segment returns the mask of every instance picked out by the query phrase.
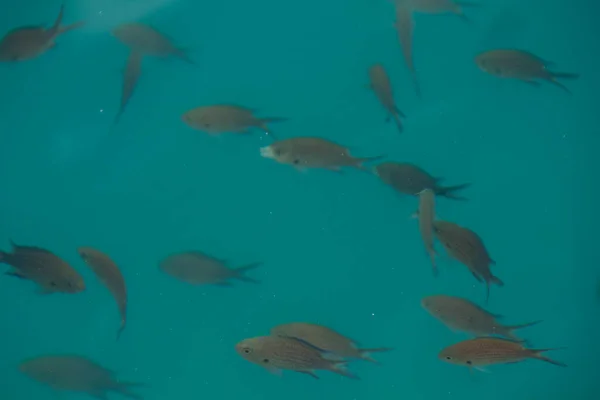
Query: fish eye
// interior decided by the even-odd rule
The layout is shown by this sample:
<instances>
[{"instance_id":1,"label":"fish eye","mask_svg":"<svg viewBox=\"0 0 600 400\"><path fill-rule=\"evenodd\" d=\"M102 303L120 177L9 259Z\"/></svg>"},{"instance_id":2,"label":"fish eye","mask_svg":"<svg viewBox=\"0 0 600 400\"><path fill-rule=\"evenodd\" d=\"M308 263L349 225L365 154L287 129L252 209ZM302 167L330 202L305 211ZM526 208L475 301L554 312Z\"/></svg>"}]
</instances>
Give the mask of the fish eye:
<instances>
[{"instance_id":1,"label":"fish eye","mask_svg":"<svg viewBox=\"0 0 600 400\"><path fill-rule=\"evenodd\" d=\"M252 351L248 348L244 348L243 351L245 354L250 354L251 352Z\"/></svg>"},{"instance_id":2,"label":"fish eye","mask_svg":"<svg viewBox=\"0 0 600 400\"><path fill-rule=\"evenodd\" d=\"M269 359L265 359L267 358L263 359L263 363L269 363Z\"/></svg>"},{"instance_id":3,"label":"fish eye","mask_svg":"<svg viewBox=\"0 0 600 400\"><path fill-rule=\"evenodd\" d=\"M276 150L275 151L275 155L280 156L282 153L283 152L279 149L278 149Z\"/></svg>"},{"instance_id":4,"label":"fish eye","mask_svg":"<svg viewBox=\"0 0 600 400\"><path fill-rule=\"evenodd\" d=\"M69 288L72 288L73 286L71 282L68 282L67 284Z\"/></svg>"},{"instance_id":5,"label":"fish eye","mask_svg":"<svg viewBox=\"0 0 600 400\"><path fill-rule=\"evenodd\" d=\"M466 361L467 366L468 365L472 365L472 361L468 360L470 361Z\"/></svg>"},{"instance_id":6,"label":"fish eye","mask_svg":"<svg viewBox=\"0 0 600 400\"><path fill-rule=\"evenodd\" d=\"M448 356L447 355L446 360L452 360L452 357Z\"/></svg>"},{"instance_id":7,"label":"fish eye","mask_svg":"<svg viewBox=\"0 0 600 400\"><path fill-rule=\"evenodd\" d=\"M58 285L56 283L52 281L51 283L50 281L50 285L53 287L56 287Z\"/></svg>"},{"instance_id":8,"label":"fish eye","mask_svg":"<svg viewBox=\"0 0 600 400\"><path fill-rule=\"evenodd\" d=\"M299 159L295 159L293 162L293 164L297 165L298 163L299 165L300 161Z\"/></svg>"}]
</instances>

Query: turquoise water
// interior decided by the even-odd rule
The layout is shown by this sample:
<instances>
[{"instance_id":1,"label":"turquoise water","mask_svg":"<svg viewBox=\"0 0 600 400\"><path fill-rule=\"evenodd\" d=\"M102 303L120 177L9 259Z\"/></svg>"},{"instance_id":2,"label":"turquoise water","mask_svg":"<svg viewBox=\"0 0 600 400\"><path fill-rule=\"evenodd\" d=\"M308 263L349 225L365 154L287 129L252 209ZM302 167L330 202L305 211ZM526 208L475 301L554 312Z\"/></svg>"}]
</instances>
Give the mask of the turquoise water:
<instances>
[{"instance_id":1,"label":"turquoise water","mask_svg":"<svg viewBox=\"0 0 600 400\"><path fill-rule=\"evenodd\" d=\"M594 231L598 161L593 150L599 148L597 99L599 63L593 7L584 0L570 2L480 0L483 6L467 10L472 24L453 16L416 16L414 50L423 96L416 96L398 44L392 4L386 0L272 1L67 1L65 22L87 21L86 27L61 36L55 49L32 61L1 65L3 141L0 147L0 247L9 250L9 241L51 249L83 274L88 290L77 295L37 295L33 284L8 277L0 278L0 399L54 399L53 391L20 375L17 366L25 358L57 353L82 354L119 373L120 378L149 385L138 392L146 399L343 399L347 400L426 399L598 399L598 301L595 290L599 273ZM483 305L486 290L462 266L445 255L440 258L441 275L434 279L414 219L416 199L400 196L369 173L348 169L343 174L314 170L303 173L260 157L259 148L270 142L262 134L210 136L185 126L180 116L191 107L232 101L259 110L261 116L289 117L289 121L271 125L279 138L319 135L348 146L356 156L387 155L389 160L413 162L452 185L472 181L467 203L438 198L437 215L479 232L497 264L494 271L507 286L492 288L489 308L513 324L542 319L544 323L519 332L537 347L569 347L549 354L570 366L562 368L535 361L490 368L489 375L438 361L440 349L469 337L451 332L420 308L421 297L439 293L463 296ZM272 325L307 320L331 326L367 347L393 346L395 351L376 355L382 366L357 361L349 366L362 379L355 382L323 370L318 381L289 371L280 378L240 358L233 346L244 338L268 334ZM108 134L119 104L122 70L128 50L108 32L117 24L133 21L151 23L186 48L198 67L173 59L145 58L138 87L115 132ZM567 81L572 97L548 83L538 88L485 75L472 61L477 52L497 47L524 48L556 63L555 70L581 73L579 81ZM228 260L235 266L263 260L264 265L250 274L262 284L236 283L233 288L188 286L159 272L157 263L170 253L190 249L202 250ZM76 253L77 246L92 246L109 253L122 269L129 289L129 321L120 341L114 341L119 321L114 300ZM398 105L407 116L404 135L399 135L366 85L368 66L383 62L391 76ZM54 21L61 1L11 3L0 19L1 30ZM65 399L84 399L86 395L66 394Z\"/></svg>"}]
</instances>

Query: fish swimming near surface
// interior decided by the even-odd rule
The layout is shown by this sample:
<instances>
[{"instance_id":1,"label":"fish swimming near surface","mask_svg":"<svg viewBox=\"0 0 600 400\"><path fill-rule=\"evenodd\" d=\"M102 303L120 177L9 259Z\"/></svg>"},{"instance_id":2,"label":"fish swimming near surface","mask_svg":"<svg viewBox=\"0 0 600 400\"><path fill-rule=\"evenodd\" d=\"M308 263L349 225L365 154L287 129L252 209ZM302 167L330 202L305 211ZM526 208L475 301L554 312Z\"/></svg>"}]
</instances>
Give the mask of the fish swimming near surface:
<instances>
[{"instance_id":1,"label":"fish swimming near surface","mask_svg":"<svg viewBox=\"0 0 600 400\"><path fill-rule=\"evenodd\" d=\"M243 340L235 345L236 351L241 357L250 362L260 366L277 375L281 375L283 370L289 370L309 375L316 379L320 378L315 374L314 370L327 370L354 379L359 379L357 376L350 372L345 367L348 361L328 358L326 354L319 349L303 341L294 338L274 336L262 336Z\"/></svg>"},{"instance_id":2,"label":"fish swimming near surface","mask_svg":"<svg viewBox=\"0 0 600 400\"><path fill-rule=\"evenodd\" d=\"M126 65L124 71L120 106L113 123L113 129L115 128L123 114L127 105L133 94L140 76L143 57L142 53L133 51L131 51L128 56Z\"/></svg>"},{"instance_id":3,"label":"fish swimming near surface","mask_svg":"<svg viewBox=\"0 0 600 400\"><path fill-rule=\"evenodd\" d=\"M514 334L515 330L533 326L543 321L537 321L516 325L504 325L497 320L501 318L500 315L491 313L472 302L466 299L458 297L443 295L426 296L421 300L421 304L426 311L453 331L458 331L467 333L477 337L490 336L499 336L516 341L523 342L520 338Z\"/></svg>"},{"instance_id":4,"label":"fish swimming near surface","mask_svg":"<svg viewBox=\"0 0 600 400\"><path fill-rule=\"evenodd\" d=\"M490 267L491 263L495 265L495 261L491 258L482 240L475 232L451 222L446 221L436 220L434 223L434 232L437 238L442 244L448 254L453 258L465 265L479 282L485 282L487 291L486 294L486 303L489 298L490 284L501 286L505 285L500 279L492 274Z\"/></svg>"},{"instance_id":5,"label":"fish swimming near surface","mask_svg":"<svg viewBox=\"0 0 600 400\"><path fill-rule=\"evenodd\" d=\"M524 347L522 343L500 338L482 337L459 342L444 349L438 355L439 359L451 364L464 366L481 370L488 365L515 363L529 359L536 359L550 363L557 366L566 367L566 364L551 359L541 354L547 351L561 349L563 348L549 349L529 349Z\"/></svg>"},{"instance_id":6,"label":"fish swimming near surface","mask_svg":"<svg viewBox=\"0 0 600 400\"><path fill-rule=\"evenodd\" d=\"M437 276L439 273L436 262L436 251L434 245L434 229L433 224L436 215L435 210L435 192L431 189L425 189L419 193L419 203L418 212L416 213L419 223L419 229L423 243L424 243L426 251L430 259L434 276Z\"/></svg>"},{"instance_id":7,"label":"fish swimming near surface","mask_svg":"<svg viewBox=\"0 0 600 400\"><path fill-rule=\"evenodd\" d=\"M400 193L413 196L418 196L424 189L430 189L434 191L436 195L456 200L466 200L466 198L458 195L457 192L470 186L470 183L451 186L444 186L439 183L444 179L434 177L421 168L413 164L408 163L388 162L384 162L374 167L373 172L385 183Z\"/></svg>"},{"instance_id":8,"label":"fish swimming near surface","mask_svg":"<svg viewBox=\"0 0 600 400\"><path fill-rule=\"evenodd\" d=\"M277 141L269 145L260 149L261 156L267 158L275 160L279 163L293 166L298 170L304 170L308 168L323 169L340 172L342 167L351 167L363 170L368 171L363 165L363 162L374 161L382 158L386 156L380 156L359 158L352 156L347 148L336 143L322 138L314 137L298 137Z\"/></svg>"},{"instance_id":9,"label":"fish swimming near surface","mask_svg":"<svg viewBox=\"0 0 600 400\"><path fill-rule=\"evenodd\" d=\"M4 274L33 282L38 286L38 294L64 293L78 293L85 290L85 284L81 275L64 260L48 250L39 247L18 245L11 241L12 251L11 253L0 251L0 262L11 266L12 270Z\"/></svg>"},{"instance_id":10,"label":"fish swimming near surface","mask_svg":"<svg viewBox=\"0 0 600 400\"><path fill-rule=\"evenodd\" d=\"M568 88L558 81L558 79L575 79L579 78L579 74L574 73L554 72L547 69L552 63L526 51L515 49L497 49L484 52L476 56L475 61L479 68L483 71L494 76L503 78L516 79L530 84L535 86L539 86L538 80L544 80L553 84L570 94L572 93Z\"/></svg>"},{"instance_id":11,"label":"fish swimming near surface","mask_svg":"<svg viewBox=\"0 0 600 400\"><path fill-rule=\"evenodd\" d=\"M143 386L143 384L117 380L113 372L84 357L75 355L50 355L30 359L23 362L19 365L20 372L36 381L49 386L55 390L83 393L99 400L107 400L110 391L135 400L140 400L144 398L130 390L135 387Z\"/></svg>"},{"instance_id":12,"label":"fish swimming near surface","mask_svg":"<svg viewBox=\"0 0 600 400\"><path fill-rule=\"evenodd\" d=\"M210 284L227 287L232 285L231 280L237 280L252 283L259 283L259 281L245 276L246 272L258 267L263 264L258 262L237 268L229 268L225 260L218 259L214 257L198 251L188 251L170 255L160 263L159 268L165 273L181 281L194 285L199 285Z\"/></svg>"},{"instance_id":13,"label":"fish swimming near surface","mask_svg":"<svg viewBox=\"0 0 600 400\"><path fill-rule=\"evenodd\" d=\"M55 40L59 36L64 33L83 26L84 22L79 22L69 25L61 25L64 13L64 5L62 5L57 18L52 27L46 28L43 26L25 26L16 28L8 32L0 41L0 62L15 62L33 59L43 54L48 50L56 46Z\"/></svg>"},{"instance_id":14,"label":"fish swimming near surface","mask_svg":"<svg viewBox=\"0 0 600 400\"><path fill-rule=\"evenodd\" d=\"M406 117L402 111L396 106L393 93L391 82L385 68L380 64L376 64L369 68L369 77L370 79L369 88L374 92L382 106L384 107L388 114L387 121L393 119L399 132L403 133L403 125L400 117Z\"/></svg>"},{"instance_id":15,"label":"fish swimming near surface","mask_svg":"<svg viewBox=\"0 0 600 400\"><path fill-rule=\"evenodd\" d=\"M212 135L216 135L228 132L242 134L248 134L251 128L257 128L262 130L268 135L273 136L268 124L272 122L282 122L288 120L285 118L273 117L265 118L261 118L254 116L254 110L249 109L238 105L226 104L218 104L220 105L203 106L192 109L183 114L182 119L186 124L192 128L203 131Z\"/></svg>"},{"instance_id":16,"label":"fish swimming near surface","mask_svg":"<svg viewBox=\"0 0 600 400\"><path fill-rule=\"evenodd\" d=\"M105 286L109 290L116 302L121 316L121 321L117 336L118 339L126 326L127 314L127 303L128 301L127 290L124 278L119 268L111 258L106 254L96 249L89 247L79 247L77 250L80 256L83 260L92 270L98 278Z\"/></svg>"},{"instance_id":17,"label":"fish swimming near surface","mask_svg":"<svg viewBox=\"0 0 600 400\"><path fill-rule=\"evenodd\" d=\"M414 26L413 11L409 0L396 0L395 7L395 16L396 14L395 28L397 32L398 38L405 62L411 76L416 94L420 97L421 95L421 90L414 61L413 54Z\"/></svg>"},{"instance_id":18,"label":"fish swimming near surface","mask_svg":"<svg viewBox=\"0 0 600 400\"><path fill-rule=\"evenodd\" d=\"M126 23L120 25L113 29L112 34L132 51L139 53L145 56L166 57L176 57L190 64L196 63L189 57L184 49L175 46L170 38L149 25L138 23Z\"/></svg>"},{"instance_id":19,"label":"fish swimming near surface","mask_svg":"<svg viewBox=\"0 0 600 400\"><path fill-rule=\"evenodd\" d=\"M349 358L360 359L375 363L379 363L371 357L371 353L391 351L391 348L358 348L356 344L352 339L348 338L328 327L316 324L296 322L274 326L269 333L273 336L296 338L324 351L343 358Z\"/></svg>"}]
</instances>

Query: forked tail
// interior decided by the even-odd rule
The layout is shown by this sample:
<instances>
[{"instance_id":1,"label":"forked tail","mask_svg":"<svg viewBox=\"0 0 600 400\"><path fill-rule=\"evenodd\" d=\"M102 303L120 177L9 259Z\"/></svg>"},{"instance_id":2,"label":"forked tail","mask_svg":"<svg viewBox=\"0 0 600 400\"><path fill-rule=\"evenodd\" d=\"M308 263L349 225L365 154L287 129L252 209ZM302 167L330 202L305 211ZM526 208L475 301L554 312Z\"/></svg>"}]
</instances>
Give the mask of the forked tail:
<instances>
[{"instance_id":1,"label":"forked tail","mask_svg":"<svg viewBox=\"0 0 600 400\"><path fill-rule=\"evenodd\" d=\"M255 262L257 263L253 263L246 266L240 267L234 270L236 274L235 278L241 281L251 283L261 283L258 280L245 276L245 273L250 270L254 269L262 265L264 263L260 262Z\"/></svg>"},{"instance_id":2,"label":"forked tail","mask_svg":"<svg viewBox=\"0 0 600 400\"><path fill-rule=\"evenodd\" d=\"M142 396L132 391L133 388L137 388L142 387L147 385L141 383L127 382L115 382L115 386L111 390L120 394L126 397L136 400L143 400Z\"/></svg>"},{"instance_id":3,"label":"forked tail","mask_svg":"<svg viewBox=\"0 0 600 400\"><path fill-rule=\"evenodd\" d=\"M567 367L567 364L552 359L541 354L548 351L566 349L563 347L558 348L536 349L533 349L529 350L531 354L530 357L533 358L558 366L563 367Z\"/></svg>"},{"instance_id":4,"label":"forked tail","mask_svg":"<svg viewBox=\"0 0 600 400\"><path fill-rule=\"evenodd\" d=\"M436 195L442 196L448 198L448 199L459 200L465 201L468 200L467 198L459 195L455 192L457 192L467 188L471 186L470 182L465 184L443 187L436 187L435 189Z\"/></svg>"},{"instance_id":5,"label":"forked tail","mask_svg":"<svg viewBox=\"0 0 600 400\"><path fill-rule=\"evenodd\" d=\"M560 88L569 94L572 94L570 90L564 85L557 80L560 79L568 79L573 80L578 79L581 75L574 73L551 72L550 73L550 77L547 78L548 81L556 86Z\"/></svg>"},{"instance_id":6,"label":"forked tail","mask_svg":"<svg viewBox=\"0 0 600 400\"><path fill-rule=\"evenodd\" d=\"M366 361L368 361L376 364L380 364L379 362L371 357L371 353L380 352L385 352L393 350L394 349L390 348L382 347L382 348L360 349L358 349L358 350L360 354L360 358Z\"/></svg>"}]
</instances>

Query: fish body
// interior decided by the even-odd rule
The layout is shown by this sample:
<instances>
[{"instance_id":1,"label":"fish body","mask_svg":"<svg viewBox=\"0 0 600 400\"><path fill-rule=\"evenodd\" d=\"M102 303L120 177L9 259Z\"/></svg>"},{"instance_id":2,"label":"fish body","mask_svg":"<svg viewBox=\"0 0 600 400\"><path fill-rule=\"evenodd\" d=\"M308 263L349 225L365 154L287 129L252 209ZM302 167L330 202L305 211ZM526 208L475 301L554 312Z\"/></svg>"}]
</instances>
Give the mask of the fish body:
<instances>
[{"instance_id":1,"label":"fish body","mask_svg":"<svg viewBox=\"0 0 600 400\"><path fill-rule=\"evenodd\" d=\"M230 280L235 279L246 282L257 283L259 282L244 275L248 270L253 269L261 265L261 263L255 263L242 267L234 269L228 267L224 261L197 251L189 251L171 255L162 261L159 266L162 271L181 281L194 285L203 285L210 284L222 286L231 286Z\"/></svg>"},{"instance_id":2,"label":"fish body","mask_svg":"<svg viewBox=\"0 0 600 400\"><path fill-rule=\"evenodd\" d=\"M132 392L131 388L140 384L119 381L115 378L115 374L87 358L75 355L49 355L26 360L19 365L19 371L34 380L47 385L58 391L68 391L84 393L96 399L107 399L108 392L114 392L133 399L142 400L142 397Z\"/></svg>"},{"instance_id":3,"label":"fish body","mask_svg":"<svg viewBox=\"0 0 600 400\"><path fill-rule=\"evenodd\" d=\"M435 178L421 168L413 164L408 163L386 162L378 165L374 168L374 173L385 183L400 193L409 195L416 196L424 190L429 189L433 190L436 195L456 200L467 200L463 197L459 196L456 192L470 186L470 184L464 184L452 186L444 186L440 184L442 178Z\"/></svg>"},{"instance_id":4,"label":"fish body","mask_svg":"<svg viewBox=\"0 0 600 400\"><path fill-rule=\"evenodd\" d=\"M279 163L293 166L300 170L307 168L317 168L338 171L343 167L352 167L360 169L364 169L363 162L376 160L383 156L361 158L357 158L351 155L348 149L334 142L322 138L314 137L297 137L288 139L277 141L268 146L261 148L260 152L263 157L273 159Z\"/></svg>"},{"instance_id":5,"label":"fish body","mask_svg":"<svg viewBox=\"0 0 600 400\"><path fill-rule=\"evenodd\" d=\"M491 272L490 265L496 263L490 256L482 240L475 232L451 222L436 220L434 223L434 232L436 236L450 256L468 267L473 276L479 281L486 283L487 293L486 299L489 299L489 291L491 283L500 286L504 286L503 282Z\"/></svg>"},{"instance_id":6,"label":"fish body","mask_svg":"<svg viewBox=\"0 0 600 400\"><path fill-rule=\"evenodd\" d=\"M415 90L418 96L420 96L421 92L414 61L413 54L414 27L413 10L410 1L396 1L395 8L395 13L396 17L395 26L397 33L404 60L412 79Z\"/></svg>"},{"instance_id":7,"label":"fish body","mask_svg":"<svg viewBox=\"0 0 600 400\"><path fill-rule=\"evenodd\" d=\"M431 263L434 276L438 276L438 270L435 259L436 253L434 243L433 223L435 219L435 192L431 189L425 189L419 193L419 204L418 213L419 229L423 243L424 243L426 251L430 258Z\"/></svg>"},{"instance_id":8,"label":"fish body","mask_svg":"<svg viewBox=\"0 0 600 400\"><path fill-rule=\"evenodd\" d=\"M4 36L0 41L0 62L15 62L28 60L36 58L55 46L55 41L57 37L63 33L82 26L84 22L79 22L71 25L61 26L64 13L64 5L63 5L55 22L52 27L48 28L41 26L25 26L13 29Z\"/></svg>"},{"instance_id":9,"label":"fish body","mask_svg":"<svg viewBox=\"0 0 600 400\"><path fill-rule=\"evenodd\" d=\"M131 51L128 56L124 71L121 98L119 109L115 118L113 126L115 126L119 121L127 105L133 94L140 76L141 74L141 68L143 57L142 53L134 51Z\"/></svg>"},{"instance_id":10,"label":"fish body","mask_svg":"<svg viewBox=\"0 0 600 400\"><path fill-rule=\"evenodd\" d=\"M400 134L403 130L403 125L400 117L405 117L401 110L396 106L393 93L391 82L385 68L380 64L376 64L369 68L370 87L377 97L382 106L384 107L388 114L388 120L393 119Z\"/></svg>"},{"instance_id":11,"label":"fish body","mask_svg":"<svg viewBox=\"0 0 600 400\"><path fill-rule=\"evenodd\" d=\"M139 53L143 55L159 57L176 57L190 64L196 64L189 57L184 50L175 46L171 40L165 35L154 28L148 25L137 23L128 23L120 25L113 29L112 34L132 51Z\"/></svg>"},{"instance_id":12,"label":"fish body","mask_svg":"<svg viewBox=\"0 0 600 400\"><path fill-rule=\"evenodd\" d=\"M476 56L475 61L479 68L483 71L494 76L511 79L515 79L532 84L537 85L537 80L539 79L547 81L570 93L568 88L557 80L561 78L566 79L577 79L580 75L571 73L563 73L550 71L548 67L551 63L529 52L515 49L498 49L484 52Z\"/></svg>"},{"instance_id":13,"label":"fish body","mask_svg":"<svg viewBox=\"0 0 600 400\"><path fill-rule=\"evenodd\" d=\"M303 341L294 338L274 336L262 336L243 340L236 344L235 348L237 353L246 360L252 363L257 364L275 374L280 375L282 370L289 370L306 374L318 379L315 370L328 370L335 373L352 378L357 379L358 378L343 367L346 361L331 359L327 358L323 352L311 345Z\"/></svg>"},{"instance_id":14,"label":"fish body","mask_svg":"<svg viewBox=\"0 0 600 400\"><path fill-rule=\"evenodd\" d=\"M109 290L116 302L120 313L121 321L120 327L118 331L118 338L125 328L127 317L127 305L128 299L127 294L127 290L124 278L119 268L108 255L96 249L89 247L79 247L77 251L83 260L92 270L98 278L105 286Z\"/></svg>"},{"instance_id":15,"label":"fish body","mask_svg":"<svg viewBox=\"0 0 600 400\"><path fill-rule=\"evenodd\" d=\"M13 269L5 274L34 282L38 287L39 294L64 293L78 293L85 290L85 284L81 275L64 260L46 249L30 246L20 246L11 241L12 253L0 252L0 262L11 266Z\"/></svg>"},{"instance_id":16,"label":"fish body","mask_svg":"<svg viewBox=\"0 0 600 400\"><path fill-rule=\"evenodd\" d=\"M388 351L392 349L388 348L362 349L357 347L355 342L330 328L320 325L309 323L302 323L298 322L274 326L269 333L273 336L288 337L299 339L327 352L343 358L350 358L361 359L372 362L376 362L370 355L370 353Z\"/></svg>"},{"instance_id":17,"label":"fish body","mask_svg":"<svg viewBox=\"0 0 600 400\"><path fill-rule=\"evenodd\" d=\"M542 353L553 349L529 349L524 347L521 343L499 338L484 337L467 340L457 343L446 348L441 351L438 356L440 360L456 365L466 366L470 368L481 368L489 365L515 363L531 358L543 361L559 366L565 367L565 364L555 361L542 355Z\"/></svg>"},{"instance_id":18,"label":"fish body","mask_svg":"<svg viewBox=\"0 0 600 400\"><path fill-rule=\"evenodd\" d=\"M453 331L458 331L467 333L477 337L490 336L499 336L516 341L522 340L514 334L514 330L532 326L542 321L537 321L525 324L508 326L498 322L499 315L491 313L472 302L466 299L458 297L441 295L423 297L421 304L425 310Z\"/></svg>"},{"instance_id":19,"label":"fish body","mask_svg":"<svg viewBox=\"0 0 600 400\"><path fill-rule=\"evenodd\" d=\"M449 13L459 15L463 15L463 10L461 5L473 5L472 3L468 3L459 1L447 0L409 0L413 11L426 14L445 14Z\"/></svg>"},{"instance_id":20,"label":"fish body","mask_svg":"<svg viewBox=\"0 0 600 400\"><path fill-rule=\"evenodd\" d=\"M254 115L254 111L241 106L228 104L219 104L221 105L203 106L195 108L183 114L182 119L188 126L208 133L212 135L216 135L228 132L242 134L248 133L251 128L259 128L268 134L272 134L267 124L270 122L276 122L285 121L285 118L259 118Z\"/></svg>"}]
</instances>

